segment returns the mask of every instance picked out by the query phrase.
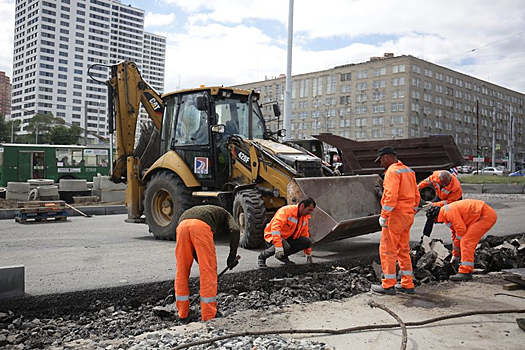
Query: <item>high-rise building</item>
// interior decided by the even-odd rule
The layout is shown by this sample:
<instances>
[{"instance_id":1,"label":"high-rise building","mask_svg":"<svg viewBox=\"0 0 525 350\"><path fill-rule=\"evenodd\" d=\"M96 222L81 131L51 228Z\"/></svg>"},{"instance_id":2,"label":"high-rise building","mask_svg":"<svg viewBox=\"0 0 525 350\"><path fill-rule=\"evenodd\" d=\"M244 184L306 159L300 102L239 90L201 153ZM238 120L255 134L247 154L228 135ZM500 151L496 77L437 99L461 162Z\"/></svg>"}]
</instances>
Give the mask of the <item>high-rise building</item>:
<instances>
[{"instance_id":1,"label":"high-rise building","mask_svg":"<svg viewBox=\"0 0 525 350\"><path fill-rule=\"evenodd\" d=\"M291 136L297 139L309 138L313 135L328 132L360 141L428 136L434 134L446 134L453 135L465 159L484 158L486 166L492 162L492 148L496 151L495 163L507 165L508 154L514 155L516 165L525 166L524 111L525 94L407 55L395 57L392 53L382 57L373 57L367 62L345 65L326 70L292 76ZM265 118L272 129L283 128L283 117L275 118L272 113L272 101L284 106L285 76L275 78L241 85L237 87L254 89L260 92Z\"/></svg>"},{"instance_id":2,"label":"high-rise building","mask_svg":"<svg viewBox=\"0 0 525 350\"><path fill-rule=\"evenodd\" d=\"M65 122L85 128L102 136L108 136L107 121L107 88L93 79L105 82L108 78L108 66L123 60L133 60L142 71L144 77L157 91L162 92L164 85L164 70L165 38L144 31L144 10L127 5L115 0L16 0L15 21L12 108L13 118L22 120L22 134L34 114L51 114L56 117L63 118ZM91 70L92 79L88 74L88 67L94 64L99 64L107 66L96 66ZM88 144L99 140L89 135Z\"/></svg>"},{"instance_id":3,"label":"high-rise building","mask_svg":"<svg viewBox=\"0 0 525 350\"><path fill-rule=\"evenodd\" d=\"M10 82L10 78L7 76L5 72L0 71L0 116L9 116L11 113L11 94L12 86Z\"/></svg>"}]
</instances>

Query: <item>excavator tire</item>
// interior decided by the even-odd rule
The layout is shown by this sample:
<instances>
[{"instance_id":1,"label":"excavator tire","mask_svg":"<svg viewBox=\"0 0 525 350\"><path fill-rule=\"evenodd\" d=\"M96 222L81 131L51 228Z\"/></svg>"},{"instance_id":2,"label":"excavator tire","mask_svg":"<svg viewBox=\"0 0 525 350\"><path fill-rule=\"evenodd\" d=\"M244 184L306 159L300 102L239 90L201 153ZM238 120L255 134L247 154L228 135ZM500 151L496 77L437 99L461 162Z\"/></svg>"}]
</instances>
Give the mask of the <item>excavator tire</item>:
<instances>
[{"instance_id":1,"label":"excavator tire","mask_svg":"<svg viewBox=\"0 0 525 350\"><path fill-rule=\"evenodd\" d=\"M163 171L154 175L149 182L145 193L144 208L144 212L149 230L156 239L169 240L176 240L176 229L179 218L184 211L192 207L192 197L191 192L177 175L168 171Z\"/></svg>"},{"instance_id":2,"label":"excavator tire","mask_svg":"<svg viewBox=\"0 0 525 350\"><path fill-rule=\"evenodd\" d=\"M263 198L259 192L255 190L247 190L238 193L235 197L233 205L233 215L236 222L240 228L240 246L247 249L253 249L258 248L263 244L264 240L263 234L266 222L266 210Z\"/></svg>"}]
</instances>

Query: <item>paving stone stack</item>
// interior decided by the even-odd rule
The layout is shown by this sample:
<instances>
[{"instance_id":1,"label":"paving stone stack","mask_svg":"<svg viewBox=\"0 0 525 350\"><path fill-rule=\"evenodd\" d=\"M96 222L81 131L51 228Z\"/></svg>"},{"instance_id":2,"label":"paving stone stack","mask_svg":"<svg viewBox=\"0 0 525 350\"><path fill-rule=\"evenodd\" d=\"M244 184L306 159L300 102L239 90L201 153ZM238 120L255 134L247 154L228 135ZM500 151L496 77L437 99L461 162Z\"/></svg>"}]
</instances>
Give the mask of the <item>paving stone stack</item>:
<instances>
[{"instance_id":1,"label":"paving stone stack","mask_svg":"<svg viewBox=\"0 0 525 350\"><path fill-rule=\"evenodd\" d=\"M13 200L26 201L28 198L30 190L30 186L29 183L23 182L8 182L7 187L6 199L9 200Z\"/></svg>"},{"instance_id":2,"label":"paving stone stack","mask_svg":"<svg viewBox=\"0 0 525 350\"><path fill-rule=\"evenodd\" d=\"M109 180L109 176L99 176L93 178L93 189L92 191L93 195L99 197L101 202L121 202L125 201L126 193L126 189L127 185L123 183L116 184Z\"/></svg>"}]
</instances>

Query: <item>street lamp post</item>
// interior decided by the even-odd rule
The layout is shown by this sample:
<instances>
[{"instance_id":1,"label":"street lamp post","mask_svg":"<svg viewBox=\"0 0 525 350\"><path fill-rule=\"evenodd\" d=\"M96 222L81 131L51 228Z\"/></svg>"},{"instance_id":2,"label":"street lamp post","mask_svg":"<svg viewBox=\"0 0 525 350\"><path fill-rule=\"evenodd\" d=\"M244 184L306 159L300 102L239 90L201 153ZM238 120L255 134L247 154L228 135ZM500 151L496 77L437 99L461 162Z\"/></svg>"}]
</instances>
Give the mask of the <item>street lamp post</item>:
<instances>
[{"instance_id":1,"label":"street lamp post","mask_svg":"<svg viewBox=\"0 0 525 350\"><path fill-rule=\"evenodd\" d=\"M493 117L492 136L492 159L491 166L493 167L497 166L495 165L496 151L496 124L497 118L496 120L497 115L496 108L496 103L494 106Z\"/></svg>"},{"instance_id":2,"label":"street lamp post","mask_svg":"<svg viewBox=\"0 0 525 350\"><path fill-rule=\"evenodd\" d=\"M476 157L479 158L479 150L480 152L479 145L479 98L477 98L476 103L476 126L477 130L476 135L477 139L476 146ZM476 161L476 168L477 170L476 174L479 174L479 163L480 162Z\"/></svg>"}]
</instances>

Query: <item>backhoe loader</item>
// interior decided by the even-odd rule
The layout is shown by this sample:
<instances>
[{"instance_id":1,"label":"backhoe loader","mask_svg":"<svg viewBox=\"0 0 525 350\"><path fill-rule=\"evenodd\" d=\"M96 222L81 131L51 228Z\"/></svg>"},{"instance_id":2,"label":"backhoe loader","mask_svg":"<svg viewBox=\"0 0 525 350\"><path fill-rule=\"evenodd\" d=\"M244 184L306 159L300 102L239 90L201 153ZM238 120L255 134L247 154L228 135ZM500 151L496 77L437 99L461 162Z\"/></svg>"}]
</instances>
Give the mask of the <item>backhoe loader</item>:
<instances>
[{"instance_id":1,"label":"backhoe loader","mask_svg":"<svg viewBox=\"0 0 525 350\"><path fill-rule=\"evenodd\" d=\"M241 247L256 248L262 244L264 227L275 211L283 205L297 203L305 196L312 195L318 204L309 226L314 241L339 239L380 230L377 221L380 210L379 201L373 191L380 181L378 174L355 177L329 177L331 173L318 157L280 143L277 138L284 136L284 130L268 131L258 102L259 94L254 91L225 87L204 87L167 93L160 96L143 80L135 63L126 61L110 67L111 76L108 82L110 132L116 132L116 157L111 178L113 182L127 182L126 203L128 211L128 222L145 222L156 239L174 240L178 218L187 208L204 203L219 205L229 210L241 228ZM144 127L136 148L134 140L139 108L142 103L154 125Z\"/></svg>"}]
</instances>

